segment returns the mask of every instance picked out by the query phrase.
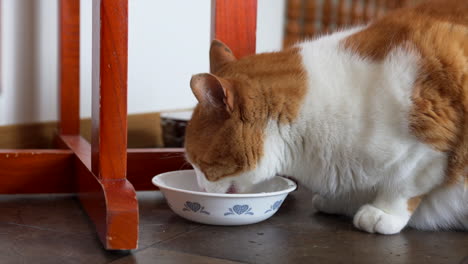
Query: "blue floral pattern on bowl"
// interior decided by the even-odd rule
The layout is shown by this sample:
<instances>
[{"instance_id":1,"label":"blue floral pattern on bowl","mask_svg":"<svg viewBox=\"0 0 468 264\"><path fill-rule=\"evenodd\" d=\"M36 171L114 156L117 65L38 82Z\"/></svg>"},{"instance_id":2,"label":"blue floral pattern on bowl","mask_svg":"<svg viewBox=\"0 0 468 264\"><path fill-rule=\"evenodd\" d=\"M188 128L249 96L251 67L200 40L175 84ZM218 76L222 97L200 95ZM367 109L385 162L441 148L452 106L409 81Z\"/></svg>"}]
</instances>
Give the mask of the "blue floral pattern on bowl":
<instances>
[{"instance_id":1,"label":"blue floral pattern on bowl","mask_svg":"<svg viewBox=\"0 0 468 264\"><path fill-rule=\"evenodd\" d=\"M186 201L184 205L183 211L188 211L192 212L197 213L197 212L209 215L211 214L203 209L205 208L199 204L200 203L194 202Z\"/></svg>"},{"instance_id":2,"label":"blue floral pattern on bowl","mask_svg":"<svg viewBox=\"0 0 468 264\"><path fill-rule=\"evenodd\" d=\"M248 205L235 205L231 208L228 208L228 212L224 213L224 216L233 215L243 215L241 214L248 215L254 215L254 214L251 210L253 209Z\"/></svg>"},{"instance_id":3,"label":"blue floral pattern on bowl","mask_svg":"<svg viewBox=\"0 0 468 264\"><path fill-rule=\"evenodd\" d=\"M280 207L283 201L284 200L279 200L277 201L272 205L269 207L271 208L266 211L265 210L265 214L270 212L275 211Z\"/></svg>"}]
</instances>

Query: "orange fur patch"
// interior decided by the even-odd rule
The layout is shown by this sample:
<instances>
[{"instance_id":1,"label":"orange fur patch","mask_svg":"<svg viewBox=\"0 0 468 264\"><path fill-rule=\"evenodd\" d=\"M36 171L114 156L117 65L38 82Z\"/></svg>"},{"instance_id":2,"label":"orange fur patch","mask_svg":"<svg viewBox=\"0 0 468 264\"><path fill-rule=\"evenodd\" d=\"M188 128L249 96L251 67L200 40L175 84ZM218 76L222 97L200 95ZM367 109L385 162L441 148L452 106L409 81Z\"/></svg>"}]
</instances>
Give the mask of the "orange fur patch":
<instances>
[{"instance_id":1,"label":"orange fur patch","mask_svg":"<svg viewBox=\"0 0 468 264\"><path fill-rule=\"evenodd\" d=\"M212 62L216 71L212 74L229 81L232 85L231 94L233 102L232 111L228 112L224 109L208 104L200 103L196 106L191 120L187 126L185 144L187 156L191 162L198 166L209 181L215 181L228 176L232 176L255 168L263 154L264 130L269 120L275 120L281 123L290 123L296 119L306 92L306 76L298 49L290 49L280 52L260 54L228 62L224 58L222 63ZM228 53L219 52L212 46L212 54L222 58ZM216 42L217 48L223 48Z\"/></svg>"},{"instance_id":2,"label":"orange fur patch","mask_svg":"<svg viewBox=\"0 0 468 264\"><path fill-rule=\"evenodd\" d=\"M345 48L350 49L364 57L374 60L382 60L393 48L400 46L413 51L420 55L420 71L413 89L412 99L414 104L409 117L411 130L421 141L440 151L448 153L448 161L447 178L450 183L458 182L465 177L465 182L468 182L468 174L467 170L468 162L468 1L447 0L445 1L428 1L421 5L412 8L397 10L382 19L377 21L364 30L349 37L343 43Z\"/></svg>"},{"instance_id":3,"label":"orange fur patch","mask_svg":"<svg viewBox=\"0 0 468 264\"><path fill-rule=\"evenodd\" d=\"M409 212L413 213L417 208L421 202L423 197L421 196L417 196L408 200L407 204L407 208Z\"/></svg>"}]
</instances>

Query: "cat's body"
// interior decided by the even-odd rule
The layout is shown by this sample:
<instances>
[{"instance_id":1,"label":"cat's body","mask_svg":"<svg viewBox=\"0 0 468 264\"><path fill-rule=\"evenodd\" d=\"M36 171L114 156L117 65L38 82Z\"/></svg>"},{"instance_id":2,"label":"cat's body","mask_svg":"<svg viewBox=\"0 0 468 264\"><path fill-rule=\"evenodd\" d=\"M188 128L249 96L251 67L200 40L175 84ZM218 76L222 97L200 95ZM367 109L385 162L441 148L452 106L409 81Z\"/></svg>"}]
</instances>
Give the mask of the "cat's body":
<instances>
[{"instance_id":1,"label":"cat's body","mask_svg":"<svg viewBox=\"0 0 468 264\"><path fill-rule=\"evenodd\" d=\"M237 60L218 41L212 46L211 55L212 70L216 75L199 75L192 78L192 88L200 102L188 127L186 141L187 157L197 170L200 184L209 191L226 192L229 188L244 192L254 184L278 174L290 175L316 193L312 203L319 211L354 216L354 224L362 230L386 234L398 233L407 223L414 227L431 230L445 228L468 229L468 148L468 3L453 1L428 3L415 9L397 11L372 25L348 30L299 44L294 48L282 52L259 55Z\"/></svg>"}]
</instances>

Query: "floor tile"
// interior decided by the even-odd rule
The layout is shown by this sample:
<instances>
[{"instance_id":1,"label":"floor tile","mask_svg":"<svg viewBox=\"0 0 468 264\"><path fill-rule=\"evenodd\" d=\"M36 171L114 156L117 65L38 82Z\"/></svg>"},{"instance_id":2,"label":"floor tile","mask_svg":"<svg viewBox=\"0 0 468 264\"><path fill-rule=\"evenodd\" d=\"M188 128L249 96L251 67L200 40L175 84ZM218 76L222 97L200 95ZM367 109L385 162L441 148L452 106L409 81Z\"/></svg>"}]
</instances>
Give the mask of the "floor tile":
<instances>
[{"instance_id":1,"label":"floor tile","mask_svg":"<svg viewBox=\"0 0 468 264\"><path fill-rule=\"evenodd\" d=\"M112 264L155 264L153 263L162 264L183 264L187 263L194 264L229 264L242 263L240 262L235 262L222 259L213 258L209 257L190 254L168 250L160 249L153 247L144 250L131 255L112 262Z\"/></svg>"},{"instance_id":2,"label":"floor tile","mask_svg":"<svg viewBox=\"0 0 468 264\"><path fill-rule=\"evenodd\" d=\"M87 217L77 200L76 195L65 194L63 195L0 195L0 223L10 223L41 228L50 230L80 234L84 234L95 235L94 227Z\"/></svg>"},{"instance_id":3,"label":"floor tile","mask_svg":"<svg viewBox=\"0 0 468 264\"><path fill-rule=\"evenodd\" d=\"M188 221L176 215L171 211L160 192L155 191L151 192L138 192L137 196L139 203L140 218L139 235L139 247L145 247L169 239L181 234L201 227L201 225Z\"/></svg>"},{"instance_id":4,"label":"floor tile","mask_svg":"<svg viewBox=\"0 0 468 264\"><path fill-rule=\"evenodd\" d=\"M104 251L100 243L96 238L87 235L83 235L59 232L11 224L2 224L0 226L0 263L11 264L29 263L40 264L92 264L103 264L129 254L130 253L122 251L118 252Z\"/></svg>"},{"instance_id":5,"label":"floor tile","mask_svg":"<svg viewBox=\"0 0 468 264\"><path fill-rule=\"evenodd\" d=\"M278 212L271 218L259 224L234 227L209 226L190 222L174 214L167 205L160 192L138 192L140 216L139 241L139 249L131 251L105 251L95 233L94 227L73 195L42 195L10 196L0 195L0 263L14 264L19 263L64 263L104 264L109 262L120 263L315 263L458 263L468 264L468 232L424 232L408 229L397 235L387 236L363 233L354 228L349 218L319 214L314 214L311 205L311 193L303 189L290 194Z\"/></svg>"},{"instance_id":6,"label":"floor tile","mask_svg":"<svg viewBox=\"0 0 468 264\"><path fill-rule=\"evenodd\" d=\"M234 227L225 227L207 226L185 234L174 239L160 244L159 248L174 249L187 253L250 263L459 263L468 256L468 234L464 232L424 232L408 229L398 235L388 236L364 233L354 229L349 218L318 214L313 214L308 197L311 194L303 190L291 195L276 215L264 222L253 225Z\"/></svg>"}]
</instances>

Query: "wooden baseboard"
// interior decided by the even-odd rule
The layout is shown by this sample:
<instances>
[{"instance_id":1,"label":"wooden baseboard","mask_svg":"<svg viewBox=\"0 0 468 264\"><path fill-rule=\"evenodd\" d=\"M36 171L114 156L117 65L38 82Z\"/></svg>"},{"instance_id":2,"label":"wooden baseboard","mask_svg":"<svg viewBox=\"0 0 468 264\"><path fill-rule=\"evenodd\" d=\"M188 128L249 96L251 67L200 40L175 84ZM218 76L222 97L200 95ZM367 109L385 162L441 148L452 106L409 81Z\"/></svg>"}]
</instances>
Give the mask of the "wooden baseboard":
<instances>
[{"instance_id":1,"label":"wooden baseboard","mask_svg":"<svg viewBox=\"0 0 468 264\"><path fill-rule=\"evenodd\" d=\"M53 144L57 129L57 122L40 122L42 123L27 124L0 126L0 149L43 149L54 148ZM145 113L143 114L134 114L128 115L128 148L154 148L163 147L160 113ZM83 137L89 141L91 140L91 119L81 119L80 126L80 132Z\"/></svg>"}]
</instances>

